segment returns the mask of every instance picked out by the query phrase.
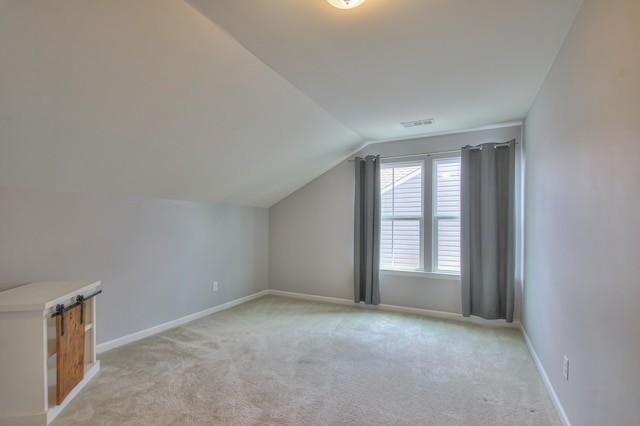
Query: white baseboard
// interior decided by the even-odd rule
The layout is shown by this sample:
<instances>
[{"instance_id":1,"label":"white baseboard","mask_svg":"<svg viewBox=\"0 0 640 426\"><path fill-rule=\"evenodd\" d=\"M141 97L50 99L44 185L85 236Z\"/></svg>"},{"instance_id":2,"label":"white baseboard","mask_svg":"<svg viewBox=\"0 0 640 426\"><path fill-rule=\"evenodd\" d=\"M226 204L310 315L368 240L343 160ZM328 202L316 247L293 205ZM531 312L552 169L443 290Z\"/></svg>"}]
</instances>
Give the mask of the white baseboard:
<instances>
[{"instance_id":1,"label":"white baseboard","mask_svg":"<svg viewBox=\"0 0 640 426\"><path fill-rule=\"evenodd\" d=\"M541 376L553 403L564 426L571 426L571 423L562 405L559 400L557 395L541 362L528 336L524 327L521 327L522 334L536 366Z\"/></svg>"},{"instance_id":2,"label":"white baseboard","mask_svg":"<svg viewBox=\"0 0 640 426\"><path fill-rule=\"evenodd\" d=\"M150 336L157 334L161 332L187 323L203 317L247 302L264 296L270 293L266 290L247 296L198 312L143 330L96 345L96 349L97 353L101 353Z\"/></svg>"},{"instance_id":3,"label":"white baseboard","mask_svg":"<svg viewBox=\"0 0 640 426\"><path fill-rule=\"evenodd\" d=\"M366 305L362 303L357 304L352 300L321 296L274 290L268 290L268 294L273 295L292 298L314 301L359 307L364 309L379 310L418 315L435 318L476 324L486 326L491 326L513 328L520 328L520 322L508 323L502 320L487 320L476 317L464 317L460 314L426 309L405 307L401 306L384 304L374 305Z\"/></svg>"}]
</instances>

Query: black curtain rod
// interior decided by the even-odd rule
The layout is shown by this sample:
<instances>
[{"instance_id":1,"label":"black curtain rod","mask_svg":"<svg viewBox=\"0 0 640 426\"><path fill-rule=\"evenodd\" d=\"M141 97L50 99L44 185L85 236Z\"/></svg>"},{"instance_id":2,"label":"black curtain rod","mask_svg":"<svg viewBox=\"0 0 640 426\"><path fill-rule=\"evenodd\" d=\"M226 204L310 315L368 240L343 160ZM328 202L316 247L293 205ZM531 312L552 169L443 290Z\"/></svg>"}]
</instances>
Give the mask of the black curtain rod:
<instances>
[{"instance_id":1,"label":"black curtain rod","mask_svg":"<svg viewBox=\"0 0 640 426\"><path fill-rule=\"evenodd\" d=\"M460 149L448 150L432 152L428 153L412 154L391 156L380 157L381 160L389 159L404 158L416 157L429 156L435 155L442 154L456 153L461 151L461 147ZM497 148L507 146L512 142L519 144L515 139L510 141L502 143L495 143L493 148ZM477 146L470 146L471 150L482 150L482 145ZM355 162L355 158L347 160L349 162Z\"/></svg>"}]
</instances>

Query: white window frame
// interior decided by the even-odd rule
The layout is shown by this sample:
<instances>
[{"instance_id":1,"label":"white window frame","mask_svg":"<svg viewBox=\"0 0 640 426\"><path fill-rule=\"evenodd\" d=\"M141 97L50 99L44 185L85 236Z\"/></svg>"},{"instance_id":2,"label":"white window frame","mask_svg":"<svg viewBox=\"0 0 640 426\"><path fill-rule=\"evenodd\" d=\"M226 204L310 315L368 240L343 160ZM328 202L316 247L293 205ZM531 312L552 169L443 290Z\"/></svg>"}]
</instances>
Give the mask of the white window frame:
<instances>
[{"instance_id":1,"label":"white window frame","mask_svg":"<svg viewBox=\"0 0 640 426\"><path fill-rule=\"evenodd\" d=\"M449 271L439 271L434 269L437 264L437 259L436 222L434 208L436 195L434 190L435 178L435 173L434 160L453 159L460 158L460 154L455 152L453 153L413 156L406 160L399 159L381 160L381 168L409 166L422 164L422 200L421 231L420 249L421 253L420 260L420 270L409 269L393 268L381 265L380 269L386 273L402 275L411 274L417 274L429 276L448 277L455 279L459 279L459 272ZM429 212L430 217L426 217L426 212ZM416 219L412 215L411 219Z\"/></svg>"}]
</instances>

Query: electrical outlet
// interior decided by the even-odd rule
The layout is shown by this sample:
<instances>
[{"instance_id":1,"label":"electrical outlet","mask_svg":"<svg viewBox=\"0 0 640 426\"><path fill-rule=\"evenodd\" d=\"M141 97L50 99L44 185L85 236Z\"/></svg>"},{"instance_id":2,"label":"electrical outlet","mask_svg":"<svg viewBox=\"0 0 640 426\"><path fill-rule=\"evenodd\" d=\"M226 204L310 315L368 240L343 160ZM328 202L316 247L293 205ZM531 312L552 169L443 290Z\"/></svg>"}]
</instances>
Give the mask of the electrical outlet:
<instances>
[{"instance_id":1,"label":"electrical outlet","mask_svg":"<svg viewBox=\"0 0 640 426\"><path fill-rule=\"evenodd\" d=\"M218 291L218 283L216 280L213 284L213 290L214 292Z\"/></svg>"},{"instance_id":2,"label":"electrical outlet","mask_svg":"<svg viewBox=\"0 0 640 426\"><path fill-rule=\"evenodd\" d=\"M563 373L565 380L569 380L569 360L567 356L565 355L564 354Z\"/></svg>"}]
</instances>

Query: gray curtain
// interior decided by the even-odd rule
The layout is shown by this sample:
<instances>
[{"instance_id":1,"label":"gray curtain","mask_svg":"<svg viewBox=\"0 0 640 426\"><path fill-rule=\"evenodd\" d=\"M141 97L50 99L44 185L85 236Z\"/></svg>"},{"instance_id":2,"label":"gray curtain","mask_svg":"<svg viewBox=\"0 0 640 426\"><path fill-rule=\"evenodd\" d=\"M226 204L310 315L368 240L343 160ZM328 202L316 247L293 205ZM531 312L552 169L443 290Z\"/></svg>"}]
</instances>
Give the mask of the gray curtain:
<instances>
[{"instance_id":1,"label":"gray curtain","mask_svg":"<svg viewBox=\"0 0 640 426\"><path fill-rule=\"evenodd\" d=\"M364 158L355 157L355 188L354 247L354 299L356 303L362 302L375 305L380 304L379 277L380 249L380 156L368 156Z\"/></svg>"},{"instance_id":2,"label":"gray curtain","mask_svg":"<svg viewBox=\"0 0 640 426\"><path fill-rule=\"evenodd\" d=\"M514 226L515 187L515 140L502 144L484 144L476 147L464 146L461 151L461 275L462 307L463 317L473 315L488 319L504 319L508 322L512 322L514 313L514 285L515 263Z\"/></svg>"}]
</instances>

